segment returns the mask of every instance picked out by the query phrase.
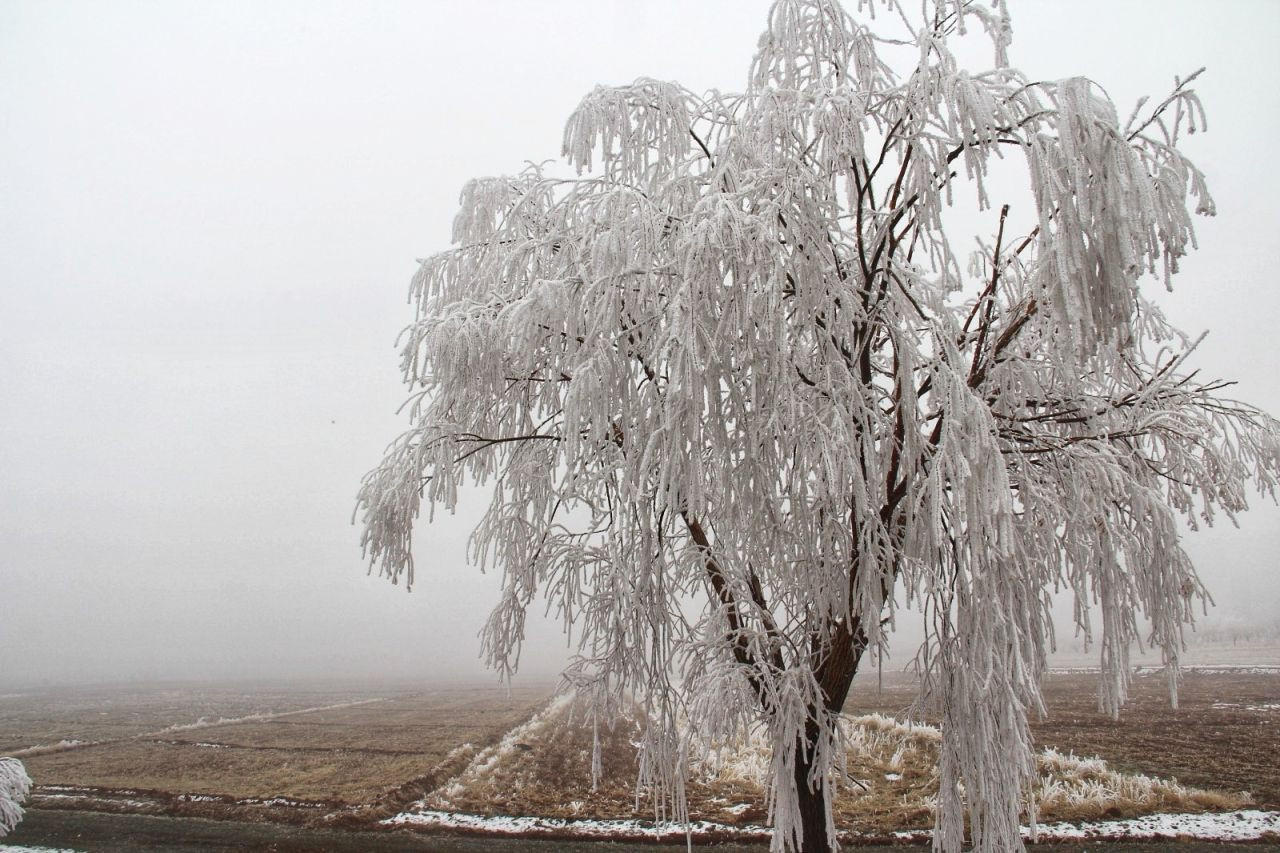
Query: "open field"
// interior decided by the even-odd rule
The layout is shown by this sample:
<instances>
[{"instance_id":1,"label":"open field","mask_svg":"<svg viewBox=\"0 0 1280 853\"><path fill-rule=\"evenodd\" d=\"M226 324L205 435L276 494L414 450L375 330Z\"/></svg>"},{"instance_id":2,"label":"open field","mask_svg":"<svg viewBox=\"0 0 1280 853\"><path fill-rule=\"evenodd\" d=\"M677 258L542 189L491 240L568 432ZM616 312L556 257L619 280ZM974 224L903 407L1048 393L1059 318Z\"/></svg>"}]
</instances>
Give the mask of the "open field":
<instances>
[{"instance_id":1,"label":"open field","mask_svg":"<svg viewBox=\"0 0 1280 853\"><path fill-rule=\"evenodd\" d=\"M1260 673L1208 667L1186 671L1179 693L1179 708L1171 708L1163 674L1143 670L1133 680L1130 700L1116 722L1097 710L1097 673L1052 673L1044 686L1049 717L1031 724L1038 745L1080 755L1104 757L1113 769L1177 780L1186 785L1250 793L1259 808L1280 810L1280 704L1280 669ZM901 714L911 702L915 690L901 679L891 679L879 693L873 680L857 683L846 707L846 712Z\"/></svg>"},{"instance_id":2,"label":"open field","mask_svg":"<svg viewBox=\"0 0 1280 853\"><path fill-rule=\"evenodd\" d=\"M171 685L167 686L110 686L37 689L0 693L0 754L10 754L32 747L54 745L64 741L96 741L129 738L175 726L205 724L222 719L239 719L256 715L272 715L393 695L386 692L369 693L328 687L283 689L256 685Z\"/></svg>"},{"instance_id":3,"label":"open field","mask_svg":"<svg viewBox=\"0 0 1280 853\"><path fill-rule=\"evenodd\" d=\"M0 754L20 753L37 785L32 803L35 816L61 810L73 824L84 810L170 817L279 822L316 827L365 828L424 799L428 808L484 814L525 814L567 818L652 818L652 805L634 800L634 724L601 731L604 746L603 785L591 791L589 728L536 725L550 695L550 684L506 690L493 686L271 689L217 686L31 691L0 696ZM1170 708L1161 675L1140 673L1133 682L1133 698L1117 723L1096 711L1095 674L1072 672L1051 675L1045 687L1051 717L1034 725L1039 746L1107 760L1109 771L1069 762L1054 770L1095 786L1128 784L1110 771L1177 779L1182 785L1212 790L1202 793L1160 784L1142 787L1146 801L1105 805L1073 794L1049 810L1048 819L1110 818L1161 810L1238 809L1250 796L1257 809L1280 810L1280 669L1188 671L1177 710ZM860 721L864 750L838 808L840 824L873 834L928 825L927 800L929 779L898 753L903 742L928 759L929 735L905 735L890 721ZM726 767L708 768L688 786L692 816L728 825L762 823L767 815L757 782L762 756L749 754ZM912 700L913 688L906 676L887 674L881 690L873 672L856 681L847 712L900 715Z\"/></svg>"},{"instance_id":4,"label":"open field","mask_svg":"<svg viewBox=\"0 0 1280 853\"><path fill-rule=\"evenodd\" d=\"M423 806L432 813L426 820L448 825L438 814L537 815L564 820L633 820L654 814L654 804L642 798L637 806L634 790L637 766L631 742L639 736L642 723L634 716L599 734L603 749L598 784L593 787L591 773L593 730L565 697L507 735L499 744L479 753L463 771L427 796ZM932 807L938 784L936 773L940 733L930 725L905 725L889 716L852 714L845 722L848 780L837 780L834 808L837 826L862 838L885 838L900 830L925 831L932 825ZM1033 794L1042 823L1130 818L1156 813L1227 812L1251 805L1251 796L1243 790L1204 790L1109 767L1106 762L1078 757L1064 750L1042 753ZM729 827L754 827L768 822L766 795L771 755L762 739L727 745L718 759L694 765L684 788L691 817ZM1080 692L1073 678L1066 678L1060 687L1073 697ZM880 694L885 701L909 692L905 685Z\"/></svg>"},{"instance_id":5,"label":"open field","mask_svg":"<svg viewBox=\"0 0 1280 853\"><path fill-rule=\"evenodd\" d=\"M94 690L83 696L66 691L0 700L0 735L23 760L37 785L33 803L38 807L83 806L87 799L102 808L149 813L221 814L303 819L353 806L368 806L433 783L433 772L447 772L450 759L463 762L528 716L548 695L549 687L506 689L469 686L418 691L290 691L195 690L186 706L170 690L132 690L113 696ZM90 718L87 727L77 715Z\"/></svg>"}]
</instances>

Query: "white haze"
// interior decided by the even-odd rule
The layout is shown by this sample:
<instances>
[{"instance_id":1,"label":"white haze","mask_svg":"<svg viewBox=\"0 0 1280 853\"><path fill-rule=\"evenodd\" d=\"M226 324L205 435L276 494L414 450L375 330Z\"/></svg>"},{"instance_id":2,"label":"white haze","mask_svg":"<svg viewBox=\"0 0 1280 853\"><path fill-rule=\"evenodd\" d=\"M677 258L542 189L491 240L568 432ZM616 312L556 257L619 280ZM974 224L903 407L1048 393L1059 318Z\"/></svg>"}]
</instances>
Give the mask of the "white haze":
<instances>
[{"instance_id":1,"label":"white haze","mask_svg":"<svg viewBox=\"0 0 1280 853\"><path fill-rule=\"evenodd\" d=\"M482 676L476 636L498 584L464 564L465 539L482 501L418 532L418 581L412 594L365 573L350 516L359 479L402 426L395 335L410 319L404 297L415 259L445 245L459 187L468 177L517 170L524 160L556 157L564 119L591 86L647 76L679 80L693 88L740 89L767 7L765 0L514 2L465 3L6 3L0 10L0 397L0 683L166 678L389 676L426 678ZM1280 134L1280 5L1266 2L1015 2L1012 60L1034 77L1092 76L1121 104L1169 90L1173 76L1209 66L1198 87L1209 113L1209 131L1186 144L1210 179L1221 215L1197 225L1203 250L1189 259L1164 305L1184 330L1212 330L1198 355L1204 374L1240 379L1239 396L1280 414L1273 327L1280 310L1276 273L1279 183L1272 150ZM1188 546L1225 615L1269 619L1280 605L1280 511L1261 499L1236 530L1227 525L1191 536ZM557 625L533 627L524 676L553 675L564 652Z\"/></svg>"}]
</instances>

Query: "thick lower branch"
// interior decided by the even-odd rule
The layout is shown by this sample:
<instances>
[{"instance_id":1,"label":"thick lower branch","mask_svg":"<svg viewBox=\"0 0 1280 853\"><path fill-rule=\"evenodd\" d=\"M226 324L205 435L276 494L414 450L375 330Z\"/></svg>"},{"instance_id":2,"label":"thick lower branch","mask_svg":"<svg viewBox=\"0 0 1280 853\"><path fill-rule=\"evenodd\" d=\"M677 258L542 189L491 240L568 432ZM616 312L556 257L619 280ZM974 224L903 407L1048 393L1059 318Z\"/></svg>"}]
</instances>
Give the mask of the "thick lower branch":
<instances>
[{"instance_id":1,"label":"thick lower branch","mask_svg":"<svg viewBox=\"0 0 1280 853\"><path fill-rule=\"evenodd\" d=\"M747 669L747 676L759 699L764 700L763 685L760 679L761 662L751 647L745 627L745 622L736 598L719 563L712 554L709 538L698 520L693 518L686 512L681 513L691 538L704 555L706 570L714 592L725 610L731 636L731 643L735 660ZM762 585L753 571L750 578L750 594L770 644L768 664L778 672L785 667L781 650L781 637L764 598Z\"/></svg>"},{"instance_id":2,"label":"thick lower branch","mask_svg":"<svg viewBox=\"0 0 1280 853\"><path fill-rule=\"evenodd\" d=\"M859 617L835 620L828 643L814 648L811 653L811 663L816 681L821 689L826 710L839 713L847 699L850 686L869 642Z\"/></svg>"}]
</instances>

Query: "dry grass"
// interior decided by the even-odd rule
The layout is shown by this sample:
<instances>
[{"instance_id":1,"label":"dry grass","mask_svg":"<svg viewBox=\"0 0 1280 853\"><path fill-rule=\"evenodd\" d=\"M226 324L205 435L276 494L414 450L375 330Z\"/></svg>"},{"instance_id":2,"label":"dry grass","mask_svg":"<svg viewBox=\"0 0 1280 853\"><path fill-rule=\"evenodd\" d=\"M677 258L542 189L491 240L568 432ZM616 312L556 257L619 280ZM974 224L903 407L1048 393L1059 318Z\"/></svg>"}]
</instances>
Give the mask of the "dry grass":
<instances>
[{"instance_id":1,"label":"dry grass","mask_svg":"<svg viewBox=\"0 0 1280 853\"><path fill-rule=\"evenodd\" d=\"M565 726L564 704L524 725L546 697L545 687L506 692L495 688L454 688L432 691L306 690L203 689L189 690L89 690L0 697L0 741L12 748L75 739L110 742L29 755L25 760L46 805L257 819L308 821L330 812L334 821L361 822L394 814L426 796L432 807L487 814L524 814L569 818L654 816L653 803L635 796L636 759L633 745L641 725L635 717L599 731L604 761L599 788L591 790L592 732L580 716ZM1038 794L1044 820L1120 817L1165 810L1217 810L1236 806L1241 798L1155 780L1176 777L1188 785L1253 792L1262 807L1280 807L1280 707L1280 675L1189 674L1180 711L1170 710L1158 677L1138 677L1133 702L1117 724L1096 712L1092 675L1053 675L1045 687L1051 718L1035 725L1038 741L1046 746ZM927 727L904 728L893 717L909 704L915 688L893 677L879 693L873 677L856 681L850 711L848 773L835 804L840 825L870 833L930 825L937 732ZM767 819L761 785L769 763L762 743L742 744L698 768L686 791L693 816L724 823L764 823ZM243 801L280 797L323 803L325 807L247 804ZM1072 758L1070 753L1106 756L1108 763ZM181 794L209 795L213 800L181 799ZM216 725L221 717L255 717ZM119 793L118 788L146 792L145 796ZM302 711L341 703L345 707Z\"/></svg>"},{"instance_id":2,"label":"dry grass","mask_svg":"<svg viewBox=\"0 0 1280 853\"><path fill-rule=\"evenodd\" d=\"M11 754L35 747L53 745L63 741L95 742L136 737L177 725L189 725L202 721L280 714L316 707L393 695L397 691L373 693L329 688L277 689L256 686L234 687L222 686L170 687L131 687L65 688L29 691L0 695L0 754Z\"/></svg>"},{"instance_id":3,"label":"dry grass","mask_svg":"<svg viewBox=\"0 0 1280 853\"><path fill-rule=\"evenodd\" d=\"M435 697L410 696L362 706L301 714L262 722L247 722L172 734L167 738L190 743L213 742L250 748L316 750L362 750L374 753L407 752L442 756L454 747L470 741L491 739L493 730L506 731L527 715L530 705L545 698L544 690L514 693L508 701L498 691L454 692Z\"/></svg>"},{"instance_id":4,"label":"dry grass","mask_svg":"<svg viewBox=\"0 0 1280 853\"><path fill-rule=\"evenodd\" d=\"M389 781L409 778L421 772L431 758L420 754L372 755L363 752L272 750L268 756L255 749L201 747L158 743L124 742L33 757L27 762L30 772L40 785L72 785L106 789L135 788L176 793L267 799L279 796L338 804L359 802L381 793Z\"/></svg>"},{"instance_id":5,"label":"dry grass","mask_svg":"<svg viewBox=\"0 0 1280 853\"><path fill-rule=\"evenodd\" d=\"M1251 797L1242 793L1230 793L1183 786L1175 781L1116 771L1098 758L1080 758L1048 749L1039 757L1039 781L1035 796L1044 820L1095 820L1103 818L1129 817L1153 813L1205 812L1233 810L1251 804Z\"/></svg>"},{"instance_id":6,"label":"dry grass","mask_svg":"<svg viewBox=\"0 0 1280 853\"><path fill-rule=\"evenodd\" d=\"M429 808L487 814L524 814L568 818L627 818L653 816L653 803L634 797L635 751L631 744L640 724L635 718L601 735L604 762L599 787L591 789L592 732L567 700L558 700L544 712L508 735L497 745L479 753L463 771L426 798ZM838 826L870 834L930 826L938 784L935 770L940 733L929 725L908 726L881 714L849 718L845 727L849 781L839 787L835 806ZM1248 800L1244 797L1186 788L1176 783L1116 772L1099 759L1082 759L1049 750L1039 759L1040 780L1035 794L1042 821L1138 816L1158 811L1194 812L1237 808ZM726 747L715 760L700 766L687 788L691 817L726 823L759 823L767 820L764 792L771 758L763 738Z\"/></svg>"},{"instance_id":7,"label":"dry grass","mask_svg":"<svg viewBox=\"0 0 1280 853\"><path fill-rule=\"evenodd\" d=\"M1051 674L1043 686L1049 717L1031 722L1037 745L1076 755L1103 756L1112 769L1126 773L1178 780L1187 786L1249 793L1260 808L1280 810L1280 712L1264 710L1266 705L1280 701L1280 674L1189 671L1183 678L1178 709L1171 708L1162 674L1146 674L1134 678L1131 698L1117 721L1097 710L1097 675L1085 673ZM916 692L913 684L903 676L888 677L884 690L878 692L874 678L857 680L845 710L852 714L881 713L896 715L905 712Z\"/></svg>"},{"instance_id":8,"label":"dry grass","mask_svg":"<svg viewBox=\"0 0 1280 853\"><path fill-rule=\"evenodd\" d=\"M426 798L431 808L486 814L521 814L568 817L632 814L634 803L634 783L637 767L631 740L636 730L634 720L620 720L612 729L600 728L602 767L598 788L591 790L593 731L578 714L576 720L568 697L557 697L547 708L522 725L508 732L499 742L477 753L458 775L444 783Z\"/></svg>"},{"instance_id":9,"label":"dry grass","mask_svg":"<svg viewBox=\"0 0 1280 853\"><path fill-rule=\"evenodd\" d=\"M340 806L366 804L391 794L443 764L453 769L461 753L492 742L523 719L546 697L545 687L507 691L496 688L459 688L393 697L372 703L292 713L288 716L185 728L193 719L262 715L265 700L221 704L211 712L200 696L193 707L147 698L132 709L118 696L106 713L114 718L101 724L105 743L29 754L24 759L39 788L62 786L110 790L133 789L177 795L192 794L234 799L283 797ZM283 704L273 695L267 708L314 707L318 699L340 704L377 697L342 694L318 696L309 692ZM50 728L50 736L65 737L64 733L79 728ZM30 717L24 717L25 731L31 731Z\"/></svg>"}]
</instances>

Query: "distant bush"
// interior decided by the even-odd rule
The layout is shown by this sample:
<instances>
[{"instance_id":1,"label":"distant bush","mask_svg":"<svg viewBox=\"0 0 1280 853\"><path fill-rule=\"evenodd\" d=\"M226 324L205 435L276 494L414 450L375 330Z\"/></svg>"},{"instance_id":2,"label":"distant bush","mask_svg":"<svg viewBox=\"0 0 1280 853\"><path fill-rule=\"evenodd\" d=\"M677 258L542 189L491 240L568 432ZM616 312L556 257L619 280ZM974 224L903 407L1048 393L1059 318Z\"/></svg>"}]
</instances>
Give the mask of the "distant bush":
<instances>
[{"instance_id":1,"label":"distant bush","mask_svg":"<svg viewBox=\"0 0 1280 853\"><path fill-rule=\"evenodd\" d=\"M3 756L0 760L0 837L5 836L14 829L23 818L23 809L21 805L25 800L33 783L20 760Z\"/></svg>"}]
</instances>

